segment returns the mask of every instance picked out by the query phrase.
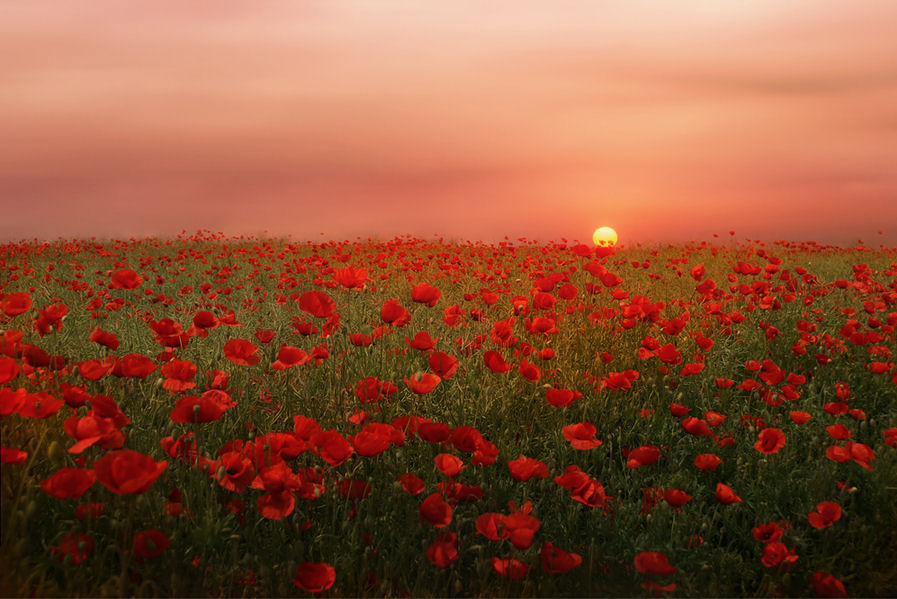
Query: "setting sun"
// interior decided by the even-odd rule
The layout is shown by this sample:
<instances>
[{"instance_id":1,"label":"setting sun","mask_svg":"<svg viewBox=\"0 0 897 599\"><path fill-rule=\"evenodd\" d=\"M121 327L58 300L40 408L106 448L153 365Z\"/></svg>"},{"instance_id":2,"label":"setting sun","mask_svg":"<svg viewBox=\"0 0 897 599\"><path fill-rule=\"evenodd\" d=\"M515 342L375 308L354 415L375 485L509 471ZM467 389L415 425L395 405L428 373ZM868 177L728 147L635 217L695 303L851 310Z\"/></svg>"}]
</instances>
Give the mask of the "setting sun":
<instances>
[{"instance_id":1,"label":"setting sun","mask_svg":"<svg viewBox=\"0 0 897 599\"><path fill-rule=\"evenodd\" d=\"M595 244L599 246L610 247L615 245L618 239L617 233L611 227L604 226L595 230L593 234L593 240Z\"/></svg>"}]
</instances>

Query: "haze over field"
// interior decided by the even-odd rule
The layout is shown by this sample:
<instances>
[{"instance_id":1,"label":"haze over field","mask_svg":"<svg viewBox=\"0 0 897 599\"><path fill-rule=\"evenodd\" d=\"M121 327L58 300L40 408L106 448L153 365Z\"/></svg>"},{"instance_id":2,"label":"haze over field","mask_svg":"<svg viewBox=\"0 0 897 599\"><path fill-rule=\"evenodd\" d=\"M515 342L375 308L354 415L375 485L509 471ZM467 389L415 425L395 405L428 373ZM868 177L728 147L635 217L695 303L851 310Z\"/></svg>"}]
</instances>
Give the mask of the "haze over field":
<instances>
[{"instance_id":1,"label":"haze over field","mask_svg":"<svg viewBox=\"0 0 897 599\"><path fill-rule=\"evenodd\" d=\"M5 4L0 20L0 127L5 133L0 152L0 239L164 235L204 228L235 234L261 232L310 239L406 234L492 240L505 236L588 241L596 226L612 225L623 243L703 239L735 229L742 237L897 244L897 91L897 4L885 1L806 1L543 3L272 2L144 3L105 0L87 4L41 1Z\"/></svg>"}]
</instances>

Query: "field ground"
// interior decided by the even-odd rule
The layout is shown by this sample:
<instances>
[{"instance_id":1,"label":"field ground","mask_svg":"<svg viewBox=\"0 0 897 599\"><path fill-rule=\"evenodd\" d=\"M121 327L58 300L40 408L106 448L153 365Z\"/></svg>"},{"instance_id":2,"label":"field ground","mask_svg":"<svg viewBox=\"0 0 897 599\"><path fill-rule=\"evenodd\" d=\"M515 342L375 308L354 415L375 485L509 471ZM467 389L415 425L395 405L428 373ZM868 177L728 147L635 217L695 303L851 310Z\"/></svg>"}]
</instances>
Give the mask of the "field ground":
<instances>
[{"instance_id":1,"label":"field ground","mask_svg":"<svg viewBox=\"0 0 897 599\"><path fill-rule=\"evenodd\" d=\"M3 452L0 596L624 596L656 593L683 596L887 596L897 593L897 249L836 248L812 243L702 243L612 250L552 243L445 243L412 239L312 244L206 234L169 240L81 240L0 245L0 408Z\"/></svg>"}]
</instances>

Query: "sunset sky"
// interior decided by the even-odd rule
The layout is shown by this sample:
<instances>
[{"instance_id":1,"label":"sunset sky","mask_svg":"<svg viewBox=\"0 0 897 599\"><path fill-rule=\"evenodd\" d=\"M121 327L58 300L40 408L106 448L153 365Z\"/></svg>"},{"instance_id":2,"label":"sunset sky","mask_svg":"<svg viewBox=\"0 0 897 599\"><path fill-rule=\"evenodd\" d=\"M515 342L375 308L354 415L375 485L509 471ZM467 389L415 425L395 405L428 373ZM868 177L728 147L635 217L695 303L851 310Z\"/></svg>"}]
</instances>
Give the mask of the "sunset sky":
<instances>
[{"instance_id":1,"label":"sunset sky","mask_svg":"<svg viewBox=\"0 0 897 599\"><path fill-rule=\"evenodd\" d=\"M185 229L340 239L401 234L495 241L506 236L587 241L598 225L612 225L624 244L707 239L734 229L740 237L897 245L897 1L762 0L537 2L323 1L6 2L0 11L0 238L173 235Z\"/></svg>"}]
</instances>

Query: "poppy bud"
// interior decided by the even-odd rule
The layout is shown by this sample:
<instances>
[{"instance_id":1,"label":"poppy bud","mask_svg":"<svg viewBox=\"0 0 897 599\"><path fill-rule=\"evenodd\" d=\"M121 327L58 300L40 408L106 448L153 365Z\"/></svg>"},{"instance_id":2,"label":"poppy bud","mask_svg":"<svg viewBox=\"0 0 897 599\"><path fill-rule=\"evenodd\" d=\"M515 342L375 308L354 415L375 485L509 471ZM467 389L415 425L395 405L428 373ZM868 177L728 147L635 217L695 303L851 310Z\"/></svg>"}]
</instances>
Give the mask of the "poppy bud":
<instances>
[{"instance_id":1,"label":"poppy bud","mask_svg":"<svg viewBox=\"0 0 897 599\"><path fill-rule=\"evenodd\" d=\"M62 449L58 441L54 440L48 448L47 453L49 459L54 462L61 461L65 457L65 453Z\"/></svg>"},{"instance_id":2,"label":"poppy bud","mask_svg":"<svg viewBox=\"0 0 897 599\"><path fill-rule=\"evenodd\" d=\"M24 521L26 522L30 520L34 515L37 510L37 504L33 498L26 506L24 514Z\"/></svg>"}]
</instances>

